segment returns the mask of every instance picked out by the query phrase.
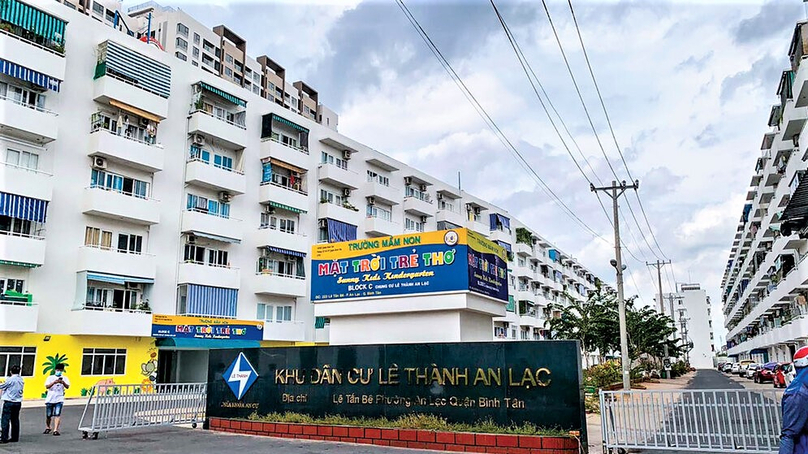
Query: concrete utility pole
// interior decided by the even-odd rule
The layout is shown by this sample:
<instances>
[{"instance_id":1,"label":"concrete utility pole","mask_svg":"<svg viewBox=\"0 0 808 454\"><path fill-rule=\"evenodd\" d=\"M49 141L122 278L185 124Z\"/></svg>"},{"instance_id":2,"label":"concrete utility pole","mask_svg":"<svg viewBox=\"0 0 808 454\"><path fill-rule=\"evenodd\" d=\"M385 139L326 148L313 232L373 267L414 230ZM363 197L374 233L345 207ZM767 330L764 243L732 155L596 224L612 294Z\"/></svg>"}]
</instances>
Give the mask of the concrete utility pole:
<instances>
[{"instance_id":1,"label":"concrete utility pole","mask_svg":"<svg viewBox=\"0 0 808 454\"><path fill-rule=\"evenodd\" d=\"M646 265L655 267L657 269L658 279L658 300L662 315L665 316L665 307L662 287L661 272L662 267L672 263L669 261L662 261L658 260L653 263L646 262ZM664 346L664 359L669 359L669 352L667 342ZM671 307L671 317L673 320L673 310ZM666 373L666 379L667 377L667 371Z\"/></svg>"},{"instance_id":2,"label":"concrete utility pole","mask_svg":"<svg viewBox=\"0 0 808 454\"><path fill-rule=\"evenodd\" d=\"M592 192L602 191L613 199L613 221L615 241L615 259L610 262L616 268L616 279L619 308L619 317L623 390L630 390L630 359L628 350L628 346L626 316L626 307L624 298L623 281L623 271L626 269L622 262L621 253L621 245L619 227L619 212L618 199L628 189L632 189L636 190L639 186L639 180L628 186L624 180L620 183L613 181L611 186L603 187L596 187L592 184L589 186Z\"/></svg>"}]
</instances>

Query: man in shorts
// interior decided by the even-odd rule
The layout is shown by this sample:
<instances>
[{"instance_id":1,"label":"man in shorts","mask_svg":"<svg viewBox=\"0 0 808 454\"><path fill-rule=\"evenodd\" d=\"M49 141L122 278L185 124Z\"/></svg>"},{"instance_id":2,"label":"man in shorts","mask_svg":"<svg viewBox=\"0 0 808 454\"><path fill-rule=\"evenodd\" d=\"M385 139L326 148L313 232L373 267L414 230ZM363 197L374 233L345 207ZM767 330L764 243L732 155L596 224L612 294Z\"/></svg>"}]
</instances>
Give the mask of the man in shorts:
<instances>
[{"instance_id":1,"label":"man in shorts","mask_svg":"<svg viewBox=\"0 0 808 454\"><path fill-rule=\"evenodd\" d=\"M43 434L48 434L52 432L54 436L60 436L59 432L61 411L63 406L65 390L71 385L64 373L64 364L57 364L55 367L55 373L46 379L45 386L47 390L46 405L46 428Z\"/></svg>"}]
</instances>

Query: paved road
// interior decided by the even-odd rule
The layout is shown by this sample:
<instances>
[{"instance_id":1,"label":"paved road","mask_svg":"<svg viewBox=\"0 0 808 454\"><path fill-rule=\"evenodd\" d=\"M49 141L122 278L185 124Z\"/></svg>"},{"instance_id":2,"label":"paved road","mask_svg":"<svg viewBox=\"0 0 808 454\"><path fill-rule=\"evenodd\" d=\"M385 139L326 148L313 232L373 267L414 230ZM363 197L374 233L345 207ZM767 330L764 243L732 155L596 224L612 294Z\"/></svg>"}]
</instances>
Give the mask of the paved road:
<instances>
[{"instance_id":1,"label":"paved road","mask_svg":"<svg viewBox=\"0 0 808 454\"><path fill-rule=\"evenodd\" d=\"M81 434L77 429L83 406L66 406L63 411L65 423L61 436L43 435L44 408L24 408L22 412L22 432L20 443L0 445L0 454L16 453L31 454L80 454L141 453L156 454L186 452L196 454L238 452L248 453L259 452L270 452L274 454L426 454L435 451L408 450L362 445L300 440L291 440L220 433L198 429L174 428L139 430L114 432L95 440L81 440Z\"/></svg>"},{"instance_id":2,"label":"paved road","mask_svg":"<svg viewBox=\"0 0 808 454\"><path fill-rule=\"evenodd\" d=\"M773 398L779 400L779 396L772 394L719 393L700 395L686 395L681 400L673 404L663 424L664 430L677 433L686 432L694 434L688 437L659 436L651 437L657 444L675 443L694 446L698 443L724 446L731 449L734 444L743 444L760 452L768 452L763 447L776 442L766 433L775 433L779 430L774 427L779 420L772 405ZM745 379L734 378L714 370L700 370L686 388L696 390L745 390ZM675 454L675 451L644 451L649 454ZM755 385L755 391L772 390L771 386Z\"/></svg>"}]
</instances>

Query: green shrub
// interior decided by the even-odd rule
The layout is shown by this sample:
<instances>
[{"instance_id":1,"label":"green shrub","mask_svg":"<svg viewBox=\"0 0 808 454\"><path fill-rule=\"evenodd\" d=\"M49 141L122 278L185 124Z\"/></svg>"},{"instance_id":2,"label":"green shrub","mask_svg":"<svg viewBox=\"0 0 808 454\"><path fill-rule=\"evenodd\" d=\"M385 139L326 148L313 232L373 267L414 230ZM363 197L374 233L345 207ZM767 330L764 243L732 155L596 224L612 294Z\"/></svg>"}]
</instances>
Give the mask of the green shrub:
<instances>
[{"instance_id":1,"label":"green shrub","mask_svg":"<svg viewBox=\"0 0 808 454\"><path fill-rule=\"evenodd\" d=\"M584 371L584 383L585 387L604 388L622 381L622 372L620 363L616 361L610 361L590 367Z\"/></svg>"}]
</instances>

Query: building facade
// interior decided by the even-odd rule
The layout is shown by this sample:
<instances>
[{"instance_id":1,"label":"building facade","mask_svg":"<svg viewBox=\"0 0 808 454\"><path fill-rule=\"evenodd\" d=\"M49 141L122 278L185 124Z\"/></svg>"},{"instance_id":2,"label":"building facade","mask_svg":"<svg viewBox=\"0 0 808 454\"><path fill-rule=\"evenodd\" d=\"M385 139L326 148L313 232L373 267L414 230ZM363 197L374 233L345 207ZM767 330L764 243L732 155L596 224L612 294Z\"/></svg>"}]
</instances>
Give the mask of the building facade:
<instances>
[{"instance_id":1,"label":"building facade","mask_svg":"<svg viewBox=\"0 0 808 454\"><path fill-rule=\"evenodd\" d=\"M761 156L757 159L738 224L722 282L722 299L727 335L727 355L734 359L752 359L760 362L773 361L790 361L796 349L805 345L808 326L806 295L808 279L808 264L804 263L808 242L797 232L781 231L781 217L794 201L793 197L805 174L808 140L799 140L808 116L808 66L804 62L808 49L808 28L804 21L796 25L789 51L791 66L783 71L776 92L780 102L772 107L768 122L770 129L764 136L761 146Z\"/></svg>"},{"instance_id":2,"label":"building facade","mask_svg":"<svg viewBox=\"0 0 808 454\"><path fill-rule=\"evenodd\" d=\"M677 293L665 295L665 313L672 316L677 331L675 337L681 339L682 343L688 350L684 355L692 367L699 369L708 369L714 367L714 358L716 354L711 305L710 299L699 284L679 284Z\"/></svg>"},{"instance_id":3,"label":"building facade","mask_svg":"<svg viewBox=\"0 0 808 454\"><path fill-rule=\"evenodd\" d=\"M30 383L28 397L37 397L48 370L41 367L44 361L68 362L74 396L98 382L195 381L204 369L204 344L192 345L151 337L153 314L265 322L260 345L302 345L328 341L328 319L316 319L308 294L311 244L460 227L475 229L511 251L509 312L491 325L491 339L545 339L544 320L553 316L548 304L585 298L597 278L578 262L505 211L338 133L332 111L333 126L292 110L250 88L231 83L219 73L177 58L173 47L164 49L57 1L30 3L8 0L0 32L0 155L5 162L0 188L0 375L13 363L21 363ZM308 108L324 110L307 84L291 84L309 95ZM167 21L169 30L177 30L175 22ZM257 65L269 68L269 58Z\"/></svg>"}]
</instances>

